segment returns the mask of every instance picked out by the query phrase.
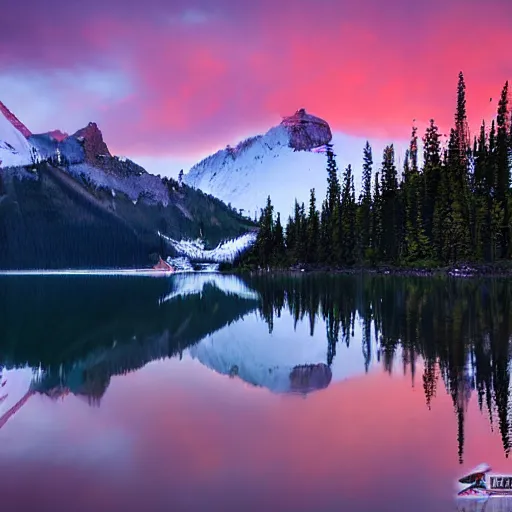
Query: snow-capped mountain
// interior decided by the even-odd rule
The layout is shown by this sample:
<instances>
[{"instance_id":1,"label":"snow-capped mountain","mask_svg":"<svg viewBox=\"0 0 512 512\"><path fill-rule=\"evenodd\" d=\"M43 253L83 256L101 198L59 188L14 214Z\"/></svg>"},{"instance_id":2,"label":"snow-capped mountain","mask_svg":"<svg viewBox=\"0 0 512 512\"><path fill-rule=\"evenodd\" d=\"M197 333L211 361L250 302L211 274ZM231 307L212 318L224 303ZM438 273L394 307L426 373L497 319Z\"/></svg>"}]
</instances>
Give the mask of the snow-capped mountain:
<instances>
[{"instance_id":1,"label":"snow-capped mountain","mask_svg":"<svg viewBox=\"0 0 512 512\"><path fill-rule=\"evenodd\" d=\"M317 198L323 198L326 191L326 158L321 149L332 140L331 129L326 121L307 113L302 109L291 116L284 118L280 125L273 127L264 135L253 137L241 142L234 148L228 147L218 152L192 167L184 177L185 183L206 193L215 196L237 208L253 218L264 206L269 194L276 211L286 218L292 211L295 198L300 202L308 202L311 187L316 189Z\"/></svg>"},{"instance_id":2,"label":"snow-capped mountain","mask_svg":"<svg viewBox=\"0 0 512 512\"><path fill-rule=\"evenodd\" d=\"M0 103L0 168L29 165L33 162L33 158L37 158L37 153L27 139L31 134L29 130L13 115L1 101Z\"/></svg>"},{"instance_id":3,"label":"snow-capped mountain","mask_svg":"<svg viewBox=\"0 0 512 512\"><path fill-rule=\"evenodd\" d=\"M223 246L221 242L231 240L254 227L251 222L221 202L179 182L151 174L131 160L112 156L97 124L92 122L72 135L57 131L34 135L3 106L0 110L0 168L2 168L0 194L4 232L3 249L0 253L0 269L123 268L145 267L151 263L150 255L162 249L173 254L170 244L158 237L157 229L173 240L193 240L200 236L206 245L199 247L192 244L193 250L217 248L212 255L222 261L230 258L240 244ZM30 229L25 229L25 209L35 212L30 219ZM35 179L38 183L37 194L32 191Z\"/></svg>"}]
</instances>

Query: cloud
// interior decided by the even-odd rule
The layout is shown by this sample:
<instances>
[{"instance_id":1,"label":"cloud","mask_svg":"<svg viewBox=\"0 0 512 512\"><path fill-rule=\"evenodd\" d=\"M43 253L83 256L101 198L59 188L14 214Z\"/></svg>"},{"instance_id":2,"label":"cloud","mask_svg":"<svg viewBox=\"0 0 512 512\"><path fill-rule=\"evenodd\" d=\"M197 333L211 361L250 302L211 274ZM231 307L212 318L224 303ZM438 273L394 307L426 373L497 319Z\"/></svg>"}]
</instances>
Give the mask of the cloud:
<instances>
[{"instance_id":1,"label":"cloud","mask_svg":"<svg viewBox=\"0 0 512 512\"><path fill-rule=\"evenodd\" d=\"M358 1L304 0L272 2L199 1L195 2L154 0L118 2L108 0L73 3L51 0L45 3L35 3L29 11L17 4L7 9L5 28L0 34L0 72L16 78L24 88L35 92L28 97L45 105L15 111L30 128L46 123L47 130L55 127L57 119L64 129L93 119L99 123L110 146L118 153L187 159L224 146L241 133L262 132L280 121L280 117L303 107L329 121L333 129L358 137L407 138L414 118L422 128L432 116L445 131L453 121L457 73L463 69L467 82L469 119L475 128L483 117L490 118L497 107L488 98L497 98L505 80L512 77L512 62L508 55L512 40L509 22L512 12L512 4L507 1L454 0L448 5L440 0L418 5L400 0L391 5L375 0ZM14 86L2 91L2 100L9 105L20 103ZM38 89L22 83L29 75ZM49 104L58 114L49 114ZM25 30L18 30L20 19Z\"/></svg>"},{"instance_id":2,"label":"cloud","mask_svg":"<svg viewBox=\"0 0 512 512\"><path fill-rule=\"evenodd\" d=\"M58 128L71 133L81 128L94 119L107 117L111 108L117 109L133 94L129 78L118 71L81 68L72 69L55 69L43 74L30 70L17 70L0 75L0 87L6 106L29 126L32 132L38 133Z\"/></svg>"}]
</instances>

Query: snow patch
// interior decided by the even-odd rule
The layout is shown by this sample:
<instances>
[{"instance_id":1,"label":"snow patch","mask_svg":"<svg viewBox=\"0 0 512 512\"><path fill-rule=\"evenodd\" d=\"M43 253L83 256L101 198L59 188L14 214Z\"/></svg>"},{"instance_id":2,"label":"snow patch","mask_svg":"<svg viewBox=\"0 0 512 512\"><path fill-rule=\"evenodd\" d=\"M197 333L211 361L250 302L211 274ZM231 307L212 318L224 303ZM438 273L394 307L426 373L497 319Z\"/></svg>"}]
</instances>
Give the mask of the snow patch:
<instances>
[{"instance_id":1,"label":"snow patch","mask_svg":"<svg viewBox=\"0 0 512 512\"><path fill-rule=\"evenodd\" d=\"M117 191L126 194L132 201L135 206L139 198L142 194L145 199L153 203L162 203L163 206L167 206L169 202L169 197L167 189L160 179L156 176L146 173L142 173L139 175L133 174L126 176L118 176L95 167L86 163L73 165L69 166L69 173L78 179L84 179L90 182L98 188L103 188Z\"/></svg>"},{"instance_id":2,"label":"snow patch","mask_svg":"<svg viewBox=\"0 0 512 512\"><path fill-rule=\"evenodd\" d=\"M34 159L39 162L39 155L37 151L29 142L25 137L0 110L0 168L5 167L11 167L24 166L32 164Z\"/></svg>"},{"instance_id":3,"label":"snow patch","mask_svg":"<svg viewBox=\"0 0 512 512\"><path fill-rule=\"evenodd\" d=\"M191 259L214 262L232 262L237 255L246 250L254 244L258 235L254 232L247 233L237 238L230 240L221 242L215 249L210 250L206 250L202 240L185 240L177 241L158 232L158 235L169 241L179 255L186 256Z\"/></svg>"}]
</instances>

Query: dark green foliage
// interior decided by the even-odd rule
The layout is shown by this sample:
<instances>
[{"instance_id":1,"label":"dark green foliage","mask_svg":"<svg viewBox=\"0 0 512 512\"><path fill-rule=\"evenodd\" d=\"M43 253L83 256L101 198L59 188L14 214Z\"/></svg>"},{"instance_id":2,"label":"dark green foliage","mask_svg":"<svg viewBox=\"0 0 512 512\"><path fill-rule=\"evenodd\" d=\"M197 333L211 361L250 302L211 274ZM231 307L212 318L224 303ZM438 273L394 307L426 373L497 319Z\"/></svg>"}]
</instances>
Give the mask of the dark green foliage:
<instances>
[{"instance_id":1,"label":"dark green foliage","mask_svg":"<svg viewBox=\"0 0 512 512\"><path fill-rule=\"evenodd\" d=\"M158 235L158 231L174 239L203 237L208 248L216 246L221 240L238 236L252 228L255 224L231 210L219 200L167 178L162 180L169 190L169 206L147 202L141 197L136 205L121 192L113 197L110 190L95 187L90 181L80 182L63 170L46 164L38 164L34 170L2 171L0 175L0 269L24 269L28 268L49 269L65 268L146 267L152 263L150 255L154 253L164 256L172 253L172 247Z\"/></svg>"},{"instance_id":2,"label":"dark green foliage","mask_svg":"<svg viewBox=\"0 0 512 512\"><path fill-rule=\"evenodd\" d=\"M321 233L320 232L320 215L316 207L316 200L315 191L313 188L310 192L310 199L307 223L307 242L306 261L309 263L316 263L319 259L319 242Z\"/></svg>"},{"instance_id":3,"label":"dark green foliage","mask_svg":"<svg viewBox=\"0 0 512 512\"><path fill-rule=\"evenodd\" d=\"M280 214L278 212L276 221L274 226L273 235L272 259L275 265L280 266L284 265L286 261L286 248L283 228L281 223Z\"/></svg>"},{"instance_id":4,"label":"dark green foliage","mask_svg":"<svg viewBox=\"0 0 512 512\"><path fill-rule=\"evenodd\" d=\"M398 192L397 171L394 160L394 147L391 145L385 148L383 154L383 159L381 171L381 209L383 222L382 226L381 257L383 261L390 262L395 261L398 255L399 240L398 207Z\"/></svg>"},{"instance_id":5,"label":"dark green foliage","mask_svg":"<svg viewBox=\"0 0 512 512\"><path fill-rule=\"evenodd\" d=\"M266 206L262 211L259 224L260 227L255 247L258 257L258 259L262 266L266 267L271 263L274 252L274 233L273 208L269 195Z\"/></svg>"},{"instance_id":6,"label":"dark green foliage","mask_svg":"<svg viewBox=\"0 0 512 512\"><path fill-rule=\"evenodd\" d=\"M340 250L341 256L341 262L344 264L354 264L356 256L356 208L354 182L350 164L344 172L343 183L343 187L341 201L341 213L340 218L341 238L340 236L341 246Z\"/></svg>"},{"instance_id":7,"label":"dark green foliage","mask_svg":"<svg viewBox=\"0 0 512 512\"><path fill-rule=\"evenodd\" d=\"M510 184L510 156L509 152L510 148L510 128L508 125L510 113L508 107L508 89L509 85L507 80L504 86L501 95L498 108L496 123L497 127L496 150L496 204L502 215L502 221L499 227L500 237L500 256L504 258L509 256L510 240L510 217L509 208Z\"/></svg>"},{"instance_id":8,"label":"dark green foliage","mask_svg":"<svg viewBox=\"0 0 512 512\"><path fill-rule=\"evenodd\" d=\"M357 219L358 245L359 250L358 255L359 259L366 259L369 251L372 247L372 197L371 193L372 185L372 173L373 159L371 146L367 140L364 150L363 157L362 192L359 200L360 206L357 211Z\"/></svg>"}]
</instances>

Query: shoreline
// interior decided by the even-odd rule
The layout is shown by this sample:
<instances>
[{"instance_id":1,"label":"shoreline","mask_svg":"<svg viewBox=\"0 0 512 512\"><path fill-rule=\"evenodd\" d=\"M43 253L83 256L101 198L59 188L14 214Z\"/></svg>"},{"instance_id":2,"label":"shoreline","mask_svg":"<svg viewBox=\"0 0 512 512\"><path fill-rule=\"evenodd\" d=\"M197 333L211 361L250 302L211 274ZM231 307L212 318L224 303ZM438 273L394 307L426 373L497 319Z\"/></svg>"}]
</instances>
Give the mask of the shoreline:
<instances>
[{"instance_id":1,"label":"shoreline","mask_svg":"<svg viewBox=\"0 0 512 512\"><path fill-rule=\"evenodd\" d=\"M0 270L0 276L71 275L92 275L103 276L114 275L153 276L167 276L175 274L194 273L206 273L266 275L270 274L279 275L302 275L306 274L321 275L361 275L411 277L442 277L465 278L512 278L512 262L501 262L497 264L464 264L432 268L391 266L393 265L340 267L305 265L298 265L287 268L270 268L266 269L250 268L230 268L214 270L178 270L170 271L147 268L98 268L36 269Z\"/></svg>"},{"instance_id":2,"label":"shoreline","mask_svg":"<svg viewBox=\"0 0 512 512\"><path fill-rule=\"evenodd\" d=\"M464 264L433 268L385 266L369 267L370 266L339 267L317 266L295 266L287 268L253 269L233 269L222 271L223 273L236 274L254 274L258 275L273 274L300 274L363 275L409 277L441 277L464 278L512 278L512 263L506 263L492 265L486 264Z\"/></svg>"}]
</instances>

